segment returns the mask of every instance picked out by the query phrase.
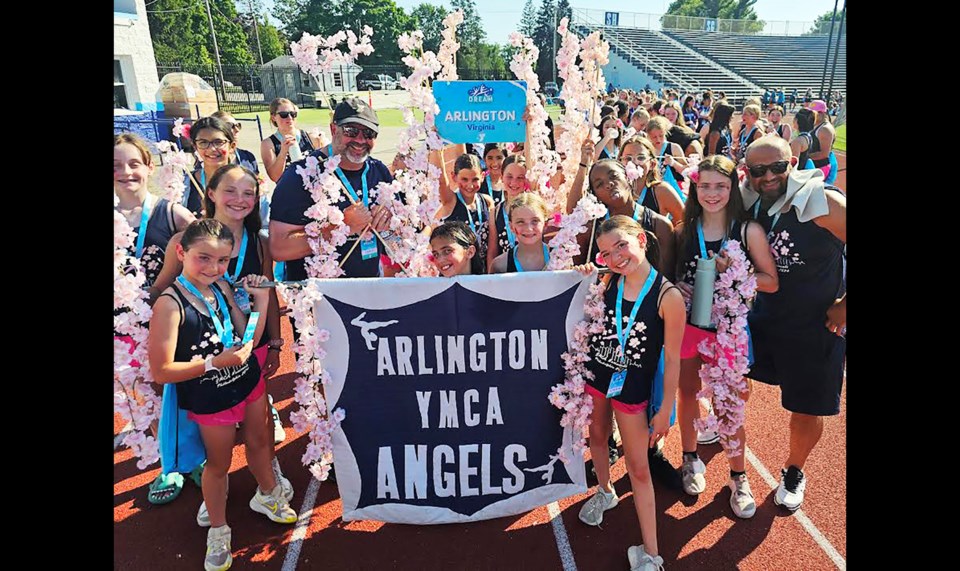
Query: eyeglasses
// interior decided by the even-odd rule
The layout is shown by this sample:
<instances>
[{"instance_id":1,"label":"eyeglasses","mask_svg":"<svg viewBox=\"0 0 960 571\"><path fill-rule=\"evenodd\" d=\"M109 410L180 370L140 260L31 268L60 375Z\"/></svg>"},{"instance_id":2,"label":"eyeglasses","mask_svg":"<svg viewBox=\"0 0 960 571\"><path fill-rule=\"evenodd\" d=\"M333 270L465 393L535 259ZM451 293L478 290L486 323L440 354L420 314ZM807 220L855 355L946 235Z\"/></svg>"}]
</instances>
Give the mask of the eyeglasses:
<instances>
[{"instance_id":1,"label":"eyeglasses","mask_svg":"<svg viewBox=\"0 0 960 571\"><path fill-rule=\"evenodd\" d=\"M767 165L761 165L749 166L747 167L751 176L757 178L762 177L769 170L774 174L783 174L789 165L789 161L785 160L781 160Z\"/></svg>"},{"instance_id":2,"label":"eyeglasses","mask_svg":"<svg viewBox=\"0 0 960 571\"><path fill-rule=\"evenodd\" d=\"M210 141L200 139L195 142L195 146L200 149L205 150L211 147L216 149L220 149L226 147L229 143L229 141L224 139L217 139Z\"/></svg>"},{"instance_id":3,"label":"eyeglasses","mask_svg":"<svg viewBox=\"0 0 960 571\"><path fill-rule=\"evenodd\" d=\"M282 118L284 119L291 118L289 117L295 118L299 115L297 111L278 111L276 114Z\"/></svg>"},{"instance_id":4,"label":"eyeglasses","mask_svg":"<svg viewBox=\"0 0 960 571\"><path fill-rule=\"evenodd\" d=\"M340 126L342 133L347 137L352 138L356 138L362 135L365 139L374 140L377 138L378 134L370 129L351 126Z\"/></svg>"}]
</instances>

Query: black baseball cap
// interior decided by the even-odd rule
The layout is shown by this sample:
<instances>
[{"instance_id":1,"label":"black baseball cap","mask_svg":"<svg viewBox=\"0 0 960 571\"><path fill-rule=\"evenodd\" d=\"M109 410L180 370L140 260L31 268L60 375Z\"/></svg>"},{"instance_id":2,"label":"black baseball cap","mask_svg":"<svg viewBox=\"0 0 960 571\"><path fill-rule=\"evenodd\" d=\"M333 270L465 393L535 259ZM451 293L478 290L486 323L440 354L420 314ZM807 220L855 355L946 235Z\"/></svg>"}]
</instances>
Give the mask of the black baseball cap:
<instances>
[{"instance_id":1,"label":"black baseball cap","mask_svg":"<svg viewBox=\"0 0 960 571\"><path fill-rule=\"evenodd\" d=\"M359 98L354 97L346 99L338 104L335 110L333 118L334 123L338 125L343 125L351 123L356 123L368 127L378 134L379 130L378 118L372 108Z\"/></svg>"}]
</instances>

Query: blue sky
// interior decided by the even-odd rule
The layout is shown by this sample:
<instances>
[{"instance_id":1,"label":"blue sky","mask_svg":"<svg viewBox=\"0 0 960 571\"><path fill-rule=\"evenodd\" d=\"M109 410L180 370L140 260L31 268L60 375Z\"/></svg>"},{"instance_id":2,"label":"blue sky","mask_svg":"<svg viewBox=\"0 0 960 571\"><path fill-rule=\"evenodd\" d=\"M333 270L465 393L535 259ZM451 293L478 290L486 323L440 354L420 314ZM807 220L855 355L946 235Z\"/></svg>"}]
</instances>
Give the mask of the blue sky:
<instances>
[{"instance_id":1,"label":"blue sky","mask_svg":"<svg viewBox=\"0 0 960 571\"><path fill-rule=\"evenodd\" d=\"M487 33L487 41L498 43L507 43L508 35L517 29L526 0L474 0ZM834 9L834 0L807 0L801 3L789 0L758 0L753 9L763 21L773 21L811 22L818 16ZM629 12L649 14L664 14L670 2L666 0L637 0L627 3L622 0L569 0L570 5L574 8L626 12L625 5L630 4ZM416 6L425 0L395 0L396 3L409 13ZM432 4L450 7L450 0L429 0ZM272 6L271 0L266 0L265 5L269 11ZM838 4L838 14L844 4L842 0ZM534 6L540 6L540 0L534 0ZM621 15L621 23L625 19Z\"/></svg>"}]
</instances>

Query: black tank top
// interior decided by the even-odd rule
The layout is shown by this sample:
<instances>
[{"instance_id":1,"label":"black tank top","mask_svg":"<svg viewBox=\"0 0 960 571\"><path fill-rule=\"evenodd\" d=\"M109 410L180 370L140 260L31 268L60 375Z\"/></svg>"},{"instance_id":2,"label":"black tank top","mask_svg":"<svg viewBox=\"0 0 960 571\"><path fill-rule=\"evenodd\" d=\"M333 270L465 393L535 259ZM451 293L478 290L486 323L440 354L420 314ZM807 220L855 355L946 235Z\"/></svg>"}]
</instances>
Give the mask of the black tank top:
<instances>
[{"instance_id":1,"label":"black tank top","mask_svg":"<svg viewBox=\"0 0 960 571\"><path fill-rule=\"evenodd\" d=\"M152 286L163 267L166 248L170 239L176 231L172 218L171 205L167 199L161 198L153 205L147 225L143 251L140 260L146 276L144 287ZM139 236L139 225L133 226L134 242L129 251L130 256L135 256L136 241Z\"/></svg>"},{"instance_id":2,"label":"black tank top","mask_svg":"<svg viewBox=\"0 0 960 571\"><path fill-rule=\"evenodd\" d=\"M237 367L226 367L217 371L212 371L196 378L176 384L178 406L198 414L211 414L223 411L238 404L248 397L256 386L260 376L260 368L256 357L252 355L247 362ZM172 287L183 309L183 322L179 327L175 358L178 362L189 362L198 357L204 360L207 356L219 354L224 348L222 342L214 342L210 339L217 334L211 318L199 312L189 301L178 287ZM216 307L217 316L222 318L223 312L230 309ZM235 323L235 344L243 331L237 332ZM217 284L213 284L222 294L226 296Z\"/></svg>"},{"instance_id":3,"label":"black tank top","mask_svg":"<svg viewBox=\"0 0 960 571\"><path fill-rule=\"evenodd\" d=\"M660 290L665 279L659 272L651 288L641 303L627 341L626 353L627 365L627 375L621 394L613 398L625 404L641 404L650 398L653 382L664 341L664 322L659 313ZM606 394L613 374L621 368L617 358L619 347L616 324L616 307L619 276L613 276L604 295L604 332L590 337L588 368L595 377L587 381L590 386ZM633 300L623 299L621 311L623 317L629 316L634 304Z\"/></svg>"},{"instance_id":4,"label":"black tank top","mask_svg":"<svg viewBox=\"0 0 960 571\"><path fill-rule=\"evenodd\" d=\"M653 185L647 185L641 190L639 195L633 198L646 208L658 213L665 215L667 215L661 211L660 206L658 202L654 188L655 184Z\"/></svg>"},{"instance_id":5,"label":"black tank top","mask_svg":"<svg viewBox=\"0 0 960 571\"><path fill-rule=\"evenodd\" d=\"M711 129L708 134L707 143L706 156L715 155L730 156L731 136L729 129L717 130ZM717 132L719 136L714 144L713 149L709 148L710 135Z\"/></svg>"},{"instance_id":6,"label":"black tank top","mask_svg":"<svg viewBox=\"0 0 960 571\"><path fill-rule=\"evenodd\" d=\"M315 149L309 136L304 131L300 130L300 135L298 145L304 158ZM269 137L271 141L275 155L279 156L281 149L282 140L278 138L276 132ZM285 167L290 165L291 160L289 152L285 160Z\"/></svg>"},{"instance_id":7,"label":"black tank top","mask_svg":"<svg viewBox=\"0 0 960 571\"><path fill-rule=\"evenodd\" d=\"M696 267L701 255L698 239L694 235L693 239L687 240L679 249L677 278L678 282L686 283L692 287L695 283ZM733 221L730 230L727 235L727 239L741 241L741 250L746 251L746 246L742 243L744 239L743 227L739 221ZM724 241L724 239L713 241L704 241L707 252L712 251L715 255L719 253ZM687 319L689 323L690 316L688 307Z\"/></svg>"},{"instance_id":8,"label":"black tank top","mask_svg":"<svg viewBox=\"0 0 960 571\"><path fill-rule=\"evenodd\" d=\"M494 201L495 206L499 206L504 200L504 190L498 190L494 188L492 191L492 197ZM488 178L485 176L482 181L478 194L484 194L490 196L490 193L488 189Z\"/></svg>"},{"instance_id":9,"label":"black tank top","mask_svg":"<svg viewBox=\"0 0 960 571\"><path fill-rule=\"evenodd\" d=\"M781 214L775 226L771 229L773 221L762 208L757 219L766 231L773 252L779 279L779 290L774 293L758 293L750 318L786 334L807 327L824 327L826 310L833 304L841 289L842 281L842 256L844 244L829 231L811 221L800 223L797 218L796 209L791 208L788 212ZM840 192L838 188L827 185L826 189Z\"/></svg>"},{"instance_id":10,"label":"black tank top","mask_svg":"<svg viewBox=\"0 0 960 571\"><path fill-rule=\"evenodd\" d=\"M816 141L816 149L811 148L810 153L814 153L819 152L822 148L818 135L819 130L827 123L822 123L816 127L811 133L813 140ZM828 156L820 159L813 159L813 163L816 168L819 168L830 164L829 155Z\"/></svg>"},{"instance_id":11,"label":"black tank top","mask_svg":"<svg viewBox=\"0 0 960 571\"><path fill-rule=\"evenodd\" d=\"M781 138L784 138L783 131L783 125L781 124L776 127L776 131L777 135Z\"/></svg>"},{"instance_id":12,"label":"black tank top","mask_svg":"<svg viewBox=\"0 0 960 571\"><path fill-rule=\"evenodd\" d=\"M640 217L638 221L643 229L648 231L656 237L655 228L655 221L650 209L642 208L640 213ZM599 253L599 246L596 240L599 236L600 230L600 224L604 221L597 218L594 222L595 228L593 232L594 239L593 254ZM649 262L659 271L662 269L659 266L659 260L653 259L653 254L652 249L648 247L646 250L646 256ZM595 262L592 259L586 262Z\"/></svg>"},{"instance_id":13,"label":"black tank top","mask_svg":"<svg viewBox=\"0 0 960 571\"><path fill-rule=\"evenodd\" d=\"M489 208L486 202L477 195L474 200L474 204L475 208L468 210L465 204L458 198L454 207L450 215L442 219L441 222L454 221L461 221L471 225L471 219L472 217L473 227L478 239L478 254L484 262L483 266L486 267L486 257L488 246L487 240L489 233L488 218L489 220ZM477 207L482 214L482 224L478 219Z\"/></svg>"}]
</instances>

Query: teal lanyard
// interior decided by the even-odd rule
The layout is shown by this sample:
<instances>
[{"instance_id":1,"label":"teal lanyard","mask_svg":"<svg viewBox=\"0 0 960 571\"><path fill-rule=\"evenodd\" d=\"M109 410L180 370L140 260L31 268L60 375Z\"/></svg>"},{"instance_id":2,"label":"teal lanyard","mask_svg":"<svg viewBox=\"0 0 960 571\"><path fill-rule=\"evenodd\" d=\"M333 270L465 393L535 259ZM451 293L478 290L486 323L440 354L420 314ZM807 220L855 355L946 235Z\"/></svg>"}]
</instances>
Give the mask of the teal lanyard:
<instances>
[{"instance_id":1,"label":"teal lanyard","mask_svg":"<svg viewBox=\"0 0 960 571\"><path fill-rule=\"evenodd\" d=\"M517 252L519 248L513 247L513 259L518 272L522 272L527 271L522 268ZM544 267L545 269L549 261L549 250L546 244L542 245L543 249Z\"/></svg>"},{"instance_id":2,"label":"teal lanyard","mask_svg":"<svg viewBox=\"0 0 960 571\"><path fill-rule=\"evenodd\" d=\"M697 230L701 259L707 259L707 251L705 245L705 241L702 226L702 221L698 218L697 225ZM725 244L728 239L728 235L723 237L720 248L722 250ZM733 228L736 221L731 221L730 229L731 233Z\"/></svg>"},{"instance_id":3,"label":"teal lanyard","mask_svg":"<svg viewBox=\"0 0 960 571\"><path fill-rule=\"evenodd\" d=\"M470 228L479 238L479 234L470 210L467 206L461 194L457 191L456 195L460 203L464 205L468 218ZM477 204L477 224L483 224L483 214L482 210L481 199L475 197L475 201Z\"/></svg>"},{"instance_id":4,"label":"teal lanyard","mask_svg":"<svg viewBox=\"0 0 960 571\"><path fill-rule=\"evenodd\" d=\"M145 199L142 208L141 219L138 232L135 255L138 259L142 257L147 229L148 224L152 207L150 203L151 195L148 194Z\"/></svg>"},{"instance_id":5,"label":"teal lanyard","mask_svg":"<svg viewBox=\"0 0 960 571\"><path fill-rule=\"evenodd\" d=\"M512 249L516 243L516 238L512 231L510 227L509 213L504 213L502 206L505 202L501 204L501 213L503 213L505 227L509 245Z\"/></svg>"},{"instance_id":6,"label":"teal lanyard","mask_svg":"<svg viewBox=\"0 0 960 571\"><path fill-rule=\"evenodd\" d=\"M245 227L244 229L240 249L236 264L235 271L233 276L230 275L229 269L225 272L224 276L230 284L234 284L239 277L243 266L248 240L248 235Z\"/></svg>"},{"instance_id":7,"label":"teal lanyard","mask_svg":"<svg viewBox=\"0 0 960 571\"><path fill-rule=\"evenodd\" d=\"M367 161L364 169L361 174L362 192L362 202L365 207L369 207L369 198L367 174L371 164ZM345 189L355 202L361 201L345 174L340 167L337 167L336 172L342 183ZM328 145L329 156L332 156L332 145Z\"/></svg>"},{"instance_id":8,"label":"teal lanyard","mask_svg":"<svg viewBox=\"0 0 960 571\"><path fill-rule=\"evenodd\" d=\"M488 193L491 198L495 198L493 193L494 191L491 178L489 174L487 174L486 177L487 186L488 190Z\"/></svg>"},{"instance_id":9,"label":"teal lanyard","mask_svg":"<svg viewBox=\"0 0 960 571\"><path fill-rule=\"evenodd\" d=\"M657 270L651 266L649 274L632 308L626 328L623 327L622 307L623 301L625 279L621 276L618 286L618 292L616 306L616 321L617 337L621 347L624 357L626 356L627 344L627 339L632 328L638 311L645 297L652 287L653 283L657 276Z\"/></svg>"},{"instance_id":10,"label":"teal lanyard","mask_svg":"<svg viewBox=\"0 0 960 571\"><path fill-rule=\"evenodd\" d=\"M762 199L758 198L755 205L754 212L754 219L757 220L759 216L759 213L761 200ZM772 232L778 221L782 213L778 211L774 216L770 229L770 232Z\"/></svg>"},{"instance_id":11,"label":"teal lanyard","mask_svg":"<svg viewBox=\"0 0 960 571\"><path fill-rule=\"evenodd\" d=\"M223 322L219 319L214 309L207 301L195 286L191 283L181 274L176 280L191 293L203 302L210 316L218 336L219 336L224 347L228 348L232 346L234 333L229 307L222 296L219 291L215 286L210 286L213 292L219 307L222 309L223 317Z\"/></svg>"},{"instance_id":12,"label":"teal lanyard","mask_svg":"<svg viewBox=\"0 0 960 571\"><path fill-rule=\"evenodd\" d=\"M640 210L641 206L639 202L635 202L634 208L633 219L635 221L639 221ZM610 214L609 209L605 216L605 220L610 219Z\"/></svg>"}]
</instances>

